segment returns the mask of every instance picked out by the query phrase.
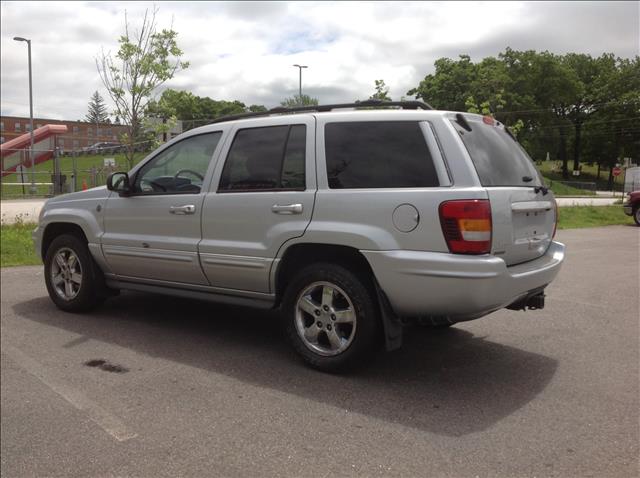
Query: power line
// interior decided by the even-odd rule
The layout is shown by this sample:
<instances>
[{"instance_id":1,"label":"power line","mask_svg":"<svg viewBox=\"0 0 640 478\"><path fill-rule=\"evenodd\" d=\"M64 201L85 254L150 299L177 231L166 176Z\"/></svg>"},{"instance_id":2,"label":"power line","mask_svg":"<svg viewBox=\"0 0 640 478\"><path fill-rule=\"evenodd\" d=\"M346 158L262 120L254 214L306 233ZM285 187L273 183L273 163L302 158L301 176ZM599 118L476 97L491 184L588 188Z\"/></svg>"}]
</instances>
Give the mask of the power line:
<instances>
[{"instance_id":1,"label":"power line","mask_svg":"<svg viewBox=\"0 0 640 478\"><path fill-rule=\"evenodd\" d=\"M546 108L542 109L523 110L505 111L498 111L492 113L494 114L506 114L523 113L546 112L550 111L553 112L558 108ZM609 105L618 104L626 104L630 102L626 102L618 100L614 100L600 103L594 103L587 106L593 107ZM574 105L568 105L567 108L570 108Z\"/></svg>"}]
</instances>

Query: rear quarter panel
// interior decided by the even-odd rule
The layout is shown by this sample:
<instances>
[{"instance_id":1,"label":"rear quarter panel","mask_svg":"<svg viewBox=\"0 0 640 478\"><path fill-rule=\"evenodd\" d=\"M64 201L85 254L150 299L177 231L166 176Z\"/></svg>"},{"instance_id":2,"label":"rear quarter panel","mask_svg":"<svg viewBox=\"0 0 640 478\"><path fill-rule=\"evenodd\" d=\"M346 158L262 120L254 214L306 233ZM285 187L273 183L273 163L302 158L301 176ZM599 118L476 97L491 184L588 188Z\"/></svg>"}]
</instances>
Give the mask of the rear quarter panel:
<instances>
[{"instance_id":1,"label":"rear quarter panel","mask_svg":"<svg viewBox=\"0 0 640 478\"><path fill-rule=\"evenodd\" d=\"M318 188L312 221L304 235L295 242L313 242L351 246L361 250L408 250L449 252L440 226L439 205L444 201L458 199L487 199L487 194L469 169L468 159L460 149L452 128L448 127L442 112L394 112L393 116L386 112L357 112L350 118L343 113L318 115L317 128L316 161ZM440 178L444 186L425 188L329 189L327 175L324 128L327 123L346 120L361 121L419 121L427 123L434 136L424 133L432 157L438 171L448 171L448 178ZM409 232L402 232L393 225L393 214L396 208L404 204L410 204L418 210L419 220L417 227Z\"/></svg>"}]
</instances>

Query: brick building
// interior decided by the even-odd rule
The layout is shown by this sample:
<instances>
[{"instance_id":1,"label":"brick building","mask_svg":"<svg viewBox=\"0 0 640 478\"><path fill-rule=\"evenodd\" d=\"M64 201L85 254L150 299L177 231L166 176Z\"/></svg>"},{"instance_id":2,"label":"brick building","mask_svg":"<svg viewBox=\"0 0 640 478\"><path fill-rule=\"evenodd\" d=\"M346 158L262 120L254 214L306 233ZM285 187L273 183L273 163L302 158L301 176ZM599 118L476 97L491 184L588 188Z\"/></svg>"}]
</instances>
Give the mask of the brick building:
<instances>
[{"instance_id":1,"label":"brick building","mask_svg":"<svg viewBox=\"0 0 640 478\"><path fill-rule=\"evenodd\" d=\"M34 118L34 128L38 128L47 124L59 124L67 126L68 132L58 137L58 145L64 152L79 151L83 148L99 142L120 142L120 136L127 131L125 126L113 124L103 123L98 124L79 121L56 120L39 118ZM0 143L3 143L30 131L30 121L28 117L0 116Z\"/></svg>"}]
</instances>

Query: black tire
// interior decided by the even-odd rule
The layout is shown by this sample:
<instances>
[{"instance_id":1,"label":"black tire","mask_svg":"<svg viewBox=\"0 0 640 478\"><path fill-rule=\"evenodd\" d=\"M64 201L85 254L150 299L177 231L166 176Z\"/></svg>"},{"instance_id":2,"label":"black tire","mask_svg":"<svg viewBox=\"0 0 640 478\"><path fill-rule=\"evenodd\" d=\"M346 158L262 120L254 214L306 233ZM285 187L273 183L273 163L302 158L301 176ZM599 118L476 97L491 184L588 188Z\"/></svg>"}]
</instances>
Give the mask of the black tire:
<instances>
[{"instance_id":1,"label":"black tire","mask_svg":"<svg viewBox=\"0 0 640 478\"><path fill-rule=\"evenodd\" d=\"M103 273L95 262L89 251L86 243L75 235L65 234L57 237L53 240L46 252L44 263L45 283L50 297L57 307L67 312L80 312L87 311L101 304L106 296L106 290ZM80 274L81 279L71 285L76 295L69 294L68 298L63 297L66 282L64 279L65 285L54 284L54 275L59 278L62 272L71 276L73 271ZM62 271L58 263L53 264L58 254L66 255L70 250L77 259L77 266L70 271Z\"/></svg>"},{"instance_id":2,"label":"black tire","mask_svg":"<svg viewBox=\"0 0 640 478\"><path fill-rule=\"evenodd\" d=\"M637 226L640 226L640 205L638 205L634 207L633 212L633 217L635 222Z\"/></svg>"},{"instance_id":3,"label":"black tire","mask_svg":"<svg viewBox=\"0 0 640 478\"><path fill-rule=\"evenodd\" d=\"M282 311L285 322L285 331L293 347L307 364L316 369L327 372L345 371L359 365L375 351L379 343L380 323L378 302L372 285L344 267L329 263L317 263L305 267L290 280L286 288L282 304ZM337 302L348 300L352 304L355 315L353 326L336 322L330 322L336 318L332 314L334 302L329 311L322 312L322 316L315 317L311 314L300 313L300 317L311 322L309 329L322 320L327 320L324 324L325 329L318 332L318 347L322 346L322 334L324 333L324 342L330 347L328 335L332 325L335 336L344 333L342 345L347 347L338 353L328 356L311 349L299 331L298 302L303 293L314 287L324 287L317 283L328 284L334 291L333 298ZM342 312L352 311L350 306ZM336 314L340 313L336 304ZM343 294L347 295L345 300Z\"/></svg>"}]
</instances>

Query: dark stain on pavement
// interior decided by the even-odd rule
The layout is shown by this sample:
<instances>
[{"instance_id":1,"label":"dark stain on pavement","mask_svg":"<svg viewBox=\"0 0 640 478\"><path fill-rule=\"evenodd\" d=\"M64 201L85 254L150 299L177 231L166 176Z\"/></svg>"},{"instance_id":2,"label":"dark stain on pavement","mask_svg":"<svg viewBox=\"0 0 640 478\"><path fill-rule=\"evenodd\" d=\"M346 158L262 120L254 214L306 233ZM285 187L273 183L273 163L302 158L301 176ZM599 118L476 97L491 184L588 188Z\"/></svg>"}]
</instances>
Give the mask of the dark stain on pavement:
<instances>
[{"instance_id":1,"label":"dark stain on pavement","mask_svg":"<svg viewBox=\"0 0 640 478\"><path fill-rule=\"evenodd\" d=\"M129 371L128 369L120 365L114 364L102 359L93 359L84 363L85 366L98 368L101 370L114 373L125 373Z\"/></svg>"}]
</instances>

